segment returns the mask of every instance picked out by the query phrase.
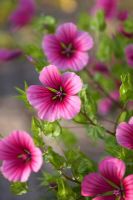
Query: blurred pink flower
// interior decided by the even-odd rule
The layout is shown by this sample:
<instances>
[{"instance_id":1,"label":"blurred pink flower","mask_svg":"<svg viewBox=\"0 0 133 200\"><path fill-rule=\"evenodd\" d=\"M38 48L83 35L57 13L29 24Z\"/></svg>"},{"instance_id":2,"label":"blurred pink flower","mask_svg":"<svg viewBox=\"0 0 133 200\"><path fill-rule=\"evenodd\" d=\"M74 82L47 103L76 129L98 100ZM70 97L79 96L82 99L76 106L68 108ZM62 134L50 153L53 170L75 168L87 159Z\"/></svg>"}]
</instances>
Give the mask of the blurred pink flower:
<instances>
[{"instance_id":1,"label":"blurred pink flower","mask_svg":"<svg viewBox=\"0 0 133 200\"><path fill-rule=\"evenodd\" d=\"M92 74L93 72L94 74L98 72L106 76L110 75L109 74L109 71L107 67L104 63L98 62L93 66L92 70Z\"/></svg>"},{"instance_id":2,"label":"blurred pink flower","mask_svg":"<svg viewBox=\"0 0 133 200\"><path fill-rule=\"evenodd\" d=\"M0 51L0 62L8 61L16 58L22 55L22 51L21 51L18 49L11 49L1 48Z\"/></svg>"},{"instance_id":3,"label":"blurred pink flower","mask_svg":"<svg viewBox=\"0 0 133 200\"><path fill-rule=\"evenodd\" d=\"M123 21L127 20L128 16L128 11L124 10L123 11L119 11L117 15L117 17L120 21L124 22Z\"/></svg>"},{"instance_id":4,"label":"blurred pink flower","mask_svg":"<svg viewBox=\"0 0 133 200\"><path fill-rule=\"evenodd\" d=\"M66 23L61 25L60 25L57 29L55 34L51 34L44 36L42 44L43 50L47 57L49 62L56 65L59 69L64 70L69 69L73 70L78 71L85 67L87 64L89 60L89 56L87 52L87 51L93 47L93 40L91 36L86 32L78 30L75 24L71 23Z\"/></svg>"},{"instance_id":5,"label":"blurred pink flower","mask_svg":"<svg viewBox=\"0 0 133 200\"><path fill-rule=\"evenodd\" d=\"M31 137L29 134L23 131L13 131L10 135L1 140L0 141L0 160L4 161L3 162L1 167L1 171L4 177L8 179L10 181L16 182L18 181L23 182L27 181L31 173L31 171L38 172L42 165L43 160L42 158L42 154L39 148L35 147L35 146Z\"/></svg>"},{"instance_id":6,"label":"blurred pink flower","mask_svg":"<svg viewBox=\"0 0 133 200\"><path fill-rule=\"evenodd\" d=\"M111 19L115 17L116 17L117 12L117 8L118 0L96 0L96 2L93 8L92 9L92 13L94 14L99 10L103 10L105 14L105 16L107 19Z\"/></svg>"},{"instance_id":7,"label":"blurred pink flower","mask_svg":"<svg viewBox=\"0 0 133 200\"><path fill-rule=\"evenodd\" d=\"M16 28L20 28L31 22L32 19L35 14L36 10L36 7L35 0L19 0L18 6L17 6L16 10L12 13L10 17L10 21L13 27Z\"/></svg>"},{"instance_id":8,"label":"blurred pink flower","mask_svg":"<svg viewBox=\"0 0 133 200\"><path fill-rule=\"evenodd\" d=\"M109 113L111 109L113 104L112 100L108 97L101 99L98 103L98 111L100 115L105 115ZM110 93L110 97L116 101L116 103L119 99L119 92L118 91L114 91Z\"/></svg>"},{"instance_id":9,"label":"blurred pink flower","mask_svg":"<svg viewBox=\"0 0 133 200\"><path fill-rule=\"evenodd\" d=\"M133 67L133 44L128 44L130 45L126 46L125 50L125 54L127 62L129 66Z\"/></svg>"},{"instance_id":10,"label":"blurred pink flower","mask_svg":"<svg viewBox=\"0 0 133 200\"><path fill-rule=\"evenodd\" d=\"M80 111L81 103L80 99L76 94L81 90L82 86L82 82L79 76L72 72L67 72L61 75L58 70L56 66L52 65L50 65L46 67L41 71L39 78L43 86L39 86L35 85L30 86L27 91L27 97L31 105L37 109L39 118L49 121L54 121L61 118L67 119L71 119L76 116L79 111Z\"/></svg>"},{"instance_id":11,"label":"blurred pink flower","mask_svg":"<svg viewBox=\"0 0 133 200\"><path fill-rule=\"evenodd\" d=\"M133 117L131 117L128 123L126 122L121 122L118 126L116 130L116 138L118 143L122 146L129 149L133 149Z\"/></svg>"},{"instance_id":12,"label":"blurred pink flower","mask_svg":"<svg viewBox=\"0 0 133 200\"><path fill-rule=\"evenodd\" d=\"M133 175L131 174L124 178L125 171L126 169L125 164L123 161L113 157L107 157L99 163L99 171L96 173L91 173L85 176L82 182L81 189L81 194L86 197L92 197L93 200L117 200L115 199L124 200L132 200L133 198Z\"/></svg>"},{"instance_id":13,"label":"blurred pink flower","mask_svg":"<svg viewBox=\"0 0 133 200\"><path fill-rule=\"evenodd\" d=\"M133 32L127 32L122 24L121 26L120 24L118 31L124 36L130 39L131 38L133 38Z\"/></svg>"}]
</instances>

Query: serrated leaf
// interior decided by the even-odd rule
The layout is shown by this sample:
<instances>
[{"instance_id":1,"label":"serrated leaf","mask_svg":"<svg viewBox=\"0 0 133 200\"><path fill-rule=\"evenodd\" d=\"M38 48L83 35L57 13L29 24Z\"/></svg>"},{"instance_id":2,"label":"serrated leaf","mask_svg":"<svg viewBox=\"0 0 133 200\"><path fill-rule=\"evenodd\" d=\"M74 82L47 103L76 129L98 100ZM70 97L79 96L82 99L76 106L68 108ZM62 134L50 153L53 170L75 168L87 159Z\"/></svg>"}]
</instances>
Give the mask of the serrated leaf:
<instances>
[{"instance_id":1,"label":"serrated leaf","mask_svg":"<svg viewBox=\"0 0 133 200\"><path fill-rule=\"evenodd\" d=\"M122 85L121 83L120 90L120 99L125 103L130 100L133 100L133 76L131 74L127 73L128 74L123 74L121 77Z\"/></svg>"},{"instance_id":2,"label":"serrated leaf","mask_svg":"<svg viewBox=\"0 0 133 200\"><path fill-rule=\"evenodd\" d=\"M15 194L16 195L22 195L27 193L28 191L28 184L26 182L20 183L22 182L14 182L16 183L12 183L10 186L11 192Z\"/></svg>"}]
</instances>

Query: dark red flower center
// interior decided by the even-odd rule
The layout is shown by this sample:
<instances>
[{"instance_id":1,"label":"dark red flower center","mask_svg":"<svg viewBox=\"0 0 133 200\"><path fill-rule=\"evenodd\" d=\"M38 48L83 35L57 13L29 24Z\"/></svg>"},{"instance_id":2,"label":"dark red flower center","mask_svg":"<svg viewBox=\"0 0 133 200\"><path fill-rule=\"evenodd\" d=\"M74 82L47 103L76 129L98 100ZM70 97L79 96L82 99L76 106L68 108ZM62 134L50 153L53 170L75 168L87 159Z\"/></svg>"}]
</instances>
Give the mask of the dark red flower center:
<instances>
[{"instance_id":1,"label":"dark red flower center","mask_svg":"<svg viewBox=\"0 0 133 200\"><path fill-rule=\"evenodd\" d=\"M116 197L120 198L120 199L124 197L124 193L123 189L119 188L121 189L117 189L113 191L113 193Z\"/></svg>"},{"instance_id":2,"label":"dark red flower center","mask_svg":"<svg viewBox=\"0 0 133 200\"><path fill-rule=\"evenodd\" d=\"M74 47L71 43L67 44L61 43L61 47L62 49L61 53L67 57L68 58L70 58L73 54L75 51Z\"/></svg>"},{"instance_id":3,"label":"dark red flower center","mask_svg":"<svg viewBox=\"0 0 133 200\"><path fill-rule=\"evenodd\" d=\"M66 95L66 94L61 86L60 85L59 89L56 89L48 87L46 88L49 90L53 93L53 97L52 98L53 100L57 100L62 101Z\"/></svg>"},{"instance_id":4,"label":"dark red flower center","mask_svg":"<svg viewBox=\"0 0 133 200\"><path fill-rule=\"evenodd\" d=\"M31 155L30 151L29 151L26 149L24 149L23 152L18 155L18 158L25 162L32 160L31 159Z\"/></svg>"}]
</instances>

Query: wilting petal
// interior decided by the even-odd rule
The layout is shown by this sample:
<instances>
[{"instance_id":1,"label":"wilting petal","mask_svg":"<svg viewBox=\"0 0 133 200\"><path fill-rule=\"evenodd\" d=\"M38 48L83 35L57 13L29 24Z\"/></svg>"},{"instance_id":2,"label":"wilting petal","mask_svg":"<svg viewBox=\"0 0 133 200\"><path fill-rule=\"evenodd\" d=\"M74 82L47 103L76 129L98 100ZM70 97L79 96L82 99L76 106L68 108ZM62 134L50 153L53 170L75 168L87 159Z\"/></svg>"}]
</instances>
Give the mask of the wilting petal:
<instances>
[{"instance_id":1,"label":"wilting petal","mask_svg":"<svg viewBox=\"0 0 133 200\"><path fill-rule=\"evenodd\" d=\"M61 114L62 118L67 119L68 119L68 120L73 118L74 117L80 112L81 104L80 98L77 96L67 96L64 100L59 106L59 107Z\"/></svg>"},{"instance_id":2,"label":"wilting petal","mask_svg":"<svg viewBox=\"0 0 133 200\"><path fill-rule=\"evenodd\" d=\"M66 23L64 24L63 24L59 26L58 27L56 31L56 36L59 40L63 42L68 43L74 38L76 37L77 32L77 28L75 24L71 23Z\"/></svg>"},{"instance_id":3,"label":"wilting petal","mask_svg":"<svg viewBox=\"0 0 133 200\"><path fill-rule=\"evenodd\" d=\"M79 51L86 51L92 48L93 46L93 41L92 37L88 34L90 33L79 31L74 41L74 43L76 47Z\"/></svg>"},{"instance_id":4,"label":"wilting petal","mask_svg":"<svg viewBox=\"0 0 133 200\"><path fill-rule=\"evenodd\" d=\"M62 77L62 85L64 89L65 87L65 92L69 95L74 95L78 93L82 88L83 83L82 82L79 76L78 77L75 73L69 72L67 72L63 74Z\"/></svg>"},{"instance_id":5,"label":"wilting petal","mask_svg":"<svg viewBox=\"0 0 133 200\"><path fill-rule=\"evenodd\" d=\"M108 184L100 174L96 173L90 173L89 175L85 176L82 182L81 187L81 194L84 196L89 197L93 197L99 195L101 195L107 192L112 191L113 191L113 187Z\"/></svg>"},{"instance_id":6,"label":"wilting petal","mask_svg":"<svg viewBox=\"0 0 133 200\"><path fill-rule=\"evenodd\" d=\"M108 157L106 158L100 162L99 167L99 171L103 177L104 177L108 180L115 184L116 186L120 186L121 181L125 173L125 163L123 161L116 158L110 157Z\"/></svg>"},{"instance_id":7,"label":"wilting petal","mask_svg":"<svg viewBox=\"0 0 133 200\"><path fill-rule=\"evenodd\" d=\"M133 175L130 175L126 177L123 181L123 185L125 193L125 200L133 200Z\"/></svg>"},{"instance_id":8,"label":"wilting petal","mask_svg":"<svg viewBox=\"0 0 133 200\"><path fill-rule=\"evenodd\" d=\"M56 66L52 65L48 65L50 66L44 68L40 73L39 79L44 86L53 88L54 89L58 89L59 85L60 87L61 81L61 76Z\"/></svg>"},{"instance_id":9,"label":"wilting petal","mask_svg":"<svg viewBox=\"0 0 133 200\"><path fill-rule=\"evenodd\" d=\"M133 124L131 124L132 120L131 118L130 124L129 124L125 122L120 123L117 128L116 131L116 137L117 141L120 145L125 147L126 148L133 149Z\"/></svg>"}]
</instances>

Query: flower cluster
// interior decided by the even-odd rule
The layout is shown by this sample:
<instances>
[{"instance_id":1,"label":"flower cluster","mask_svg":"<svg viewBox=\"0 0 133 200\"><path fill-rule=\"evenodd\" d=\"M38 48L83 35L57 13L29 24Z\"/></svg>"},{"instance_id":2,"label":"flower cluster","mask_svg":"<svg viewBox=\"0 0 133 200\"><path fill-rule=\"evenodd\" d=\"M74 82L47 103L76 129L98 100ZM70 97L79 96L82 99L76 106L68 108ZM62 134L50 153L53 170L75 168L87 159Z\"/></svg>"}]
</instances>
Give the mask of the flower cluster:
<instances>
[{"instance_id":1,"label":"flower cluster","mask_svg":"<svg viewBox=\"0 0 133 200\"><path fill-rule=\"evenodd\" d=\"M0 156L1 164L0 171L4 177L14 184L19 182L21 186L27 182L30 176L31 172L38 172L41 168L43 164L43 158L54 167L55 174L43 174L42 179L43 183L53 190L59 200L65 200L69 199L74 200L82 199L103 200L133 200L133 174L132 170L133 162L132 154L133 146L133 109L131 108L133 104L133 79L132 75L133 59L132 23L126 10L119 10L119 0L97 0L92 10L91 16L85 19L81 18L77 25L71 22L67 22L60 25L56 28L56 22L49 16L37 19L34 25L37 23L37 28L43 30L42 45L35 46L30 45L24 49L25 53L17 48L13 49L0 48L0 62L7 61L22 55L25 55L31 63L35 65L35 69L39 74L40 85L29 85L25 82L25 90L17 88L21 98L29 109L29 112L36 111L31 121L31 127L33 138L27 132L18 130L12 131L8 136L0 138ZM97 172L95 172L97 163L89 158L81 151L71 130L74 128L79 131L84 125L90 137L103 140L105 151L107 156L99 163ZM36 5L34 0L20 0L16 9L10 16L10 21L13 27L20 28L31 22L36 10ZM46 144L44 137L57 137L57 144L62 139L61 146L61 155L54 150L51 144ZM117 22L112 29L110 32L109 25L115 21ZM74 126L68 127L70 119ZM65 124L64 120L69 120ZM69 184L70 180L74 184ZM77 122L80 126L76 127ZM26 49L30 46L29 51Z\"/></svg>"}]
</instances>

